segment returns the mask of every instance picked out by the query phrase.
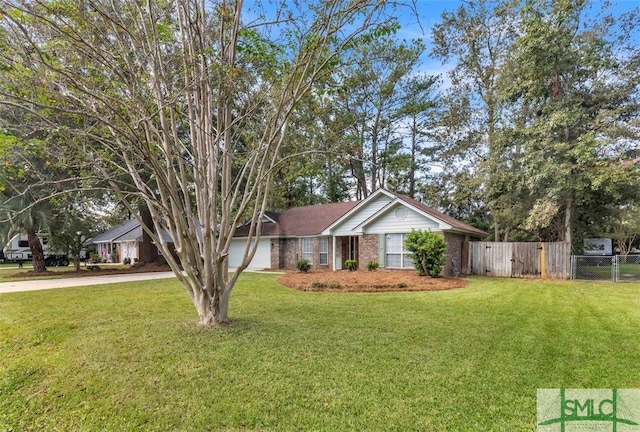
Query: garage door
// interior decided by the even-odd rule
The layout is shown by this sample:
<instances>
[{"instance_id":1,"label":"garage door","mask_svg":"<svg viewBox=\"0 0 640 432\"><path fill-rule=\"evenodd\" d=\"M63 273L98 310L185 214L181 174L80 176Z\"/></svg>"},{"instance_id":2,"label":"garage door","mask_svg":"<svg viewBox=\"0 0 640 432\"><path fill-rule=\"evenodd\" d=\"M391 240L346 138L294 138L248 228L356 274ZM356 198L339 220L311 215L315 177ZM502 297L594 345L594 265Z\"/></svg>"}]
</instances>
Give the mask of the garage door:
<instances>
[{"instance_id":1,"label":"garage door","mask_svg":"<svg viewBox=\"0 0 640 432\"><path fill-rule=\"evenodd\" d=\"M270 239L266 239L262 238L259 242L255 255L248 268L257 268L262 269L271 267L270 246ZM241 239L235 240L234 238L230 247L229 256L229 267L238 267L241 263L245 245L245 239Z\"/></svg>"}]
</instances>

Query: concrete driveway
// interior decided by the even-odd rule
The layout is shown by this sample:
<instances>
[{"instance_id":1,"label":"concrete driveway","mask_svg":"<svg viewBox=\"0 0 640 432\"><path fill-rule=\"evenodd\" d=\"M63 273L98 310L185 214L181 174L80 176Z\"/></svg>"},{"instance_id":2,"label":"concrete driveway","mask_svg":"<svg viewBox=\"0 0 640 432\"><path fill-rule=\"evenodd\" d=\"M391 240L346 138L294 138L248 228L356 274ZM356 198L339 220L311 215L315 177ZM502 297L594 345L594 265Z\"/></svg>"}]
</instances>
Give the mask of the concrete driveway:
<instances>
[{"instance_id":1,"label":"concrete driveway","mask_svg":"<svg viewBox=\"0 0 640 432\"><path fill-rule=\"evenodd\" d=\"M175 273L170 272L156 272L94 276L54 279L8 282L0 283L0 294L14 292L42 290L49 289L95 285L139 281L158 279L175 278Z\"/></svg>"}]
</instances>

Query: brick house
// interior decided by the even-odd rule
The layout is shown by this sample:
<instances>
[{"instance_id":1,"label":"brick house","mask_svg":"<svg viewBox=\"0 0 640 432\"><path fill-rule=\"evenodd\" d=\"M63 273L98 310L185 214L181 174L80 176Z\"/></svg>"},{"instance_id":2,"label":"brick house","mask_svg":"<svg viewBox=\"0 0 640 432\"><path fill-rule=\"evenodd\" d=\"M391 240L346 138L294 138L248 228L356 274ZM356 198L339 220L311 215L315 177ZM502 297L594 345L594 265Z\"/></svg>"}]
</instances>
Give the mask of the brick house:
<instances>
[{"instance_id":1,"label":"brick house","mask_svg":"<svg viewBox=\"0 0 640 432\"><path fill-rule=\"evenodd\" d=\"M448 276L460 271L463 258L463 245L465 241L479 240L486 237L487 233L446 215L410 197L379 189L363 200L293 208L281 213L267 212L263 220L261 237L258 244L256 253L249 267L257 268L284 269L295 268L297 260L305 258L312 264L312 268L339 270L345 268L345 260L356 260L361 269L370 261L378 262L380 268L395 269L414 269L410 253L404 249L404 238L413 228L442 233L448 245L446 264L443 273ZM229 253L229 267L236 267L241 263L248 232L247 227L241 227L236 230Z\"/></svg>"}]
</instances>

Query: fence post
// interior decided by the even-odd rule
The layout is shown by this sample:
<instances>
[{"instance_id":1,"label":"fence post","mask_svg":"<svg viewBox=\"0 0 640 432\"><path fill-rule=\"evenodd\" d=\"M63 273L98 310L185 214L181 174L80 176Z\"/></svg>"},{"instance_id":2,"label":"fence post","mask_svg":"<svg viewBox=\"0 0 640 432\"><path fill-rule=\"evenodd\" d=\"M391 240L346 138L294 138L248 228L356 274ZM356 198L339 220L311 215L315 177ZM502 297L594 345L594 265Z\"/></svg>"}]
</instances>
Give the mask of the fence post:
<instances>
[{"instance_id":1,"label":"fence post","mask_svg":"<svg viewBox=\"0 0 640 432\"><path fill-rule=\"evenodd\" d=\"M541 244L540 263L541 275L541 279L546 279L546 253L545 244L543 241Z\"/></svg>"},{"instance_id":2,"label":"fence post","mask_svg":"<svg viewBox=\"0 0 640 432\"><path fill-rule=\"evenodd\" d=\"M570 264L570 278L571 280L575 280L576 278L576 257L575 255L571 255Z\"/></svg>"}]
</instances>

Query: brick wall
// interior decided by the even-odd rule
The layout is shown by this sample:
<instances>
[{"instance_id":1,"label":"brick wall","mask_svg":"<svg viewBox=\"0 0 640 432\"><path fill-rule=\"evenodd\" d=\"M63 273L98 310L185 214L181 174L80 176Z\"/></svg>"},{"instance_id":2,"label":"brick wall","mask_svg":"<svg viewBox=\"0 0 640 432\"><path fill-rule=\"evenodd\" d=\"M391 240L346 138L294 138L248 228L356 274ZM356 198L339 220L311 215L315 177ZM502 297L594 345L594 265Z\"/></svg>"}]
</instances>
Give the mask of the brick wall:
<instances>
[{"instance_id":1,"label":"brick wall","mask_svg":"<svg viewBox=\"0 0 640 432\"><path fill-rule=\"evenodd\" d=\"M300 253L298 245L299 239L295 238L293 239L285 239L281 240L281 247L280 252L282 255L281 264L280 268L291 269L296 269L296 263L299 258L299 253Z\"/></svg>"},{"instance_id":2,"label":"brick wall","mask_svg":"<svg viewBox=\"0 0 640 432\"><path fill-rule=\"evenodd\" d=\"M286 239L272 240L272 249L271 264L273 269L295 269L297 261L302 258L302 246L300 238L290 238ZM320 265L319 242L319 237L313 238L313 259L312 268L327 269L331 269L332 253L333 247L331 238L328 238L328 263L325 265ZM273 243L278 242L276 247Z\"/></svg>"},{"instance_id":3,"label":"brick wall","mask_svg":"<svg viewBox=\"0 0 640 432\"><path fill-rule=\"evenodd\" d=\"M298 238L291 238L287 239L271 239L271 269L295 269L297 261L301 258L301 240ZM444 233L444 238L448 245L445 265L443 271L443 276L453 276L453 271L452 262L454 262L458 272L461 272L462 256L462 245L466 238L464 234ZM359 269L366 269L366 265L370 261L378 262L378 234L364 234L359 240L359 256L358 265ZM314 256L312 268L317 268L332 269L333 247L333 243L331 238L328 239L328 265L319 265L319 238L314 238L313 248ZM340 254L340 248L342 239L339 238L337 243L338 251L338 259Z\"/></svg>"},{"instance_id":4,"label":"brick wall","mask_svg":"<svg viewBox=\"0 0 640 432\"><path fill-rule=\"evenodd\" d=\"M270 257L271 265L270 269L280 269L284 268L285 258L283 251L285 247L283 239L271 239Z\"/></svg>"},{"instance_id":5,"label":"brick wall","mask_svg":"<svg viewBox=\"0 0 640 432\"><path fill-rule=\"evenodd\" d=\"M360 246L358 268L361 270L366 270L368 262L373 261L378 262L378 234L364 234L360 239Z\"/></svg>"}]
</instances>

